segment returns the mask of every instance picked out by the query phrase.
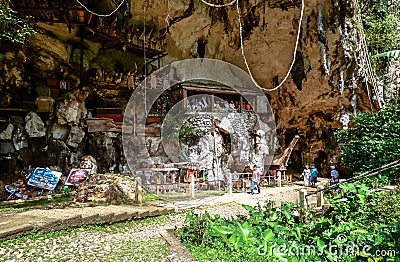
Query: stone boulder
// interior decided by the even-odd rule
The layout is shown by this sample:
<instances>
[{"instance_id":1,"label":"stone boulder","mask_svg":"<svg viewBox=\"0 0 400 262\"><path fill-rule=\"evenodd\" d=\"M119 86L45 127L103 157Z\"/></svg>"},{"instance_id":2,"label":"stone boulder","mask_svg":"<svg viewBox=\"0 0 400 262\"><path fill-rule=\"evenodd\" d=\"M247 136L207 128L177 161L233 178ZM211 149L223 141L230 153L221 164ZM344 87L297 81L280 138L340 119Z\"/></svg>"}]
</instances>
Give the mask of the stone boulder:
<instances>
[{"instance_id":1,"label":"stone boulder","mask_svg":"<svg viewBox=\"0 0 400 262\"><path fill-rule=\"evenodd\" d=\"M6 129L1 132L0 135L0 139L3 140L11 140L13 131L14 130L14 126L10 123L9 123L6 128Z\"/></svg>"},{"instance_id":2,"label":"stone boulder","mask_svg":"<svg viewBox=\"0 0 400 262\"><path fill-rule=\"evenodd\" d=\"M40 137L44 137L46 134L46 130L45 125L41 118L36 113L31 111L26 115L25 120L25 129L29 137L33 138Z\"/></svg>"},{"instance_id":3,"label":"stone boulder","mask_svg":"<svg viewBox=\"0 0 400 262\"><path fill-rule=\"evenodd\" d=\"M125 176L109 174L94 174L86 181L79 185L76 195L74 199L75 202L91 202L112 203L116 203L124 201L131 201L135 199L135 191L136 183L134 177Z\"/></svg>"}]
</instances>

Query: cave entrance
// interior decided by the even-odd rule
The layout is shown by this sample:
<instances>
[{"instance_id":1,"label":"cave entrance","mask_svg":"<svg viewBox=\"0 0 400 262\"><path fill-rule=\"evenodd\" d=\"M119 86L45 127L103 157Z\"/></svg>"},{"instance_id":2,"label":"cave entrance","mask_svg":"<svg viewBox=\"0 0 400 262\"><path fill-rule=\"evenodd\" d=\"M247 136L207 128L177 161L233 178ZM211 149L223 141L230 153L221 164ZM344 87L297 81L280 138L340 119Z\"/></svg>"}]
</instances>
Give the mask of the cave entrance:
<instances>
[{"instance_id":1,"label":"cave entrance","mask_svg":"<svg viewBox=\"0 0 400 262\"><path fill-rule=\"evenodd\" d=\"M199 39L197 42L197 53L199 57L200 58L204 58L206 49L205 45L206 47L207 40L205 39Z\"/></svg>"},{"instance_id":2,"label":"cave entrance","mask_svg":"<svg viewBox=\"0 0 400 262\"><path fill-rule=\"evenodd\" d=\"M327 153L321 150L318 151L318 156L314 159L314 163L319 170L319 174L323 175L321 176L326 178L329 172L329 168L328 159L329 157Z\"/></svg>"}]
</instances>

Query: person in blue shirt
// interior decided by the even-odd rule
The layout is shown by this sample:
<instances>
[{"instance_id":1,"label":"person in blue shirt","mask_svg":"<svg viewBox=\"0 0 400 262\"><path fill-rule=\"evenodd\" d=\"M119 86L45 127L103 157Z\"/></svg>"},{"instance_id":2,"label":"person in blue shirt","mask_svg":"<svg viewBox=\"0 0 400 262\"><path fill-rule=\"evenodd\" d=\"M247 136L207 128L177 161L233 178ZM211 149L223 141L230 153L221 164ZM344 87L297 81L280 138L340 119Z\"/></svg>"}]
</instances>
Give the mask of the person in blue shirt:
<instances>
[{"instance_id":1,"label":"person in blue shirt","mask_svg":"<svg viewBox=\"0 0 400 262\"><path fill-rule=\"evenodd\" d=\"M311 177L311 186L314 187L315 187L315 183L317 182L318 169L316 168L314 164L312 164L311 167L310 171Z\"/></svg>"},{"instance_id":2,"label":"person in blue shirt","mask_svg":"<svg viewBox=\"0 0 400 262\"><path fill-rule=\"evenodd\" d=\"M258 194L260 194L260 181L261 173L257 170L257 166L254 166L253 169L251 184L250 183L251 194L254 195L254 186L256 185L258 190Z\"/></svg>"},{"instance_id":3,"label":"person in blue shirt","mask_svg":"<svg viewBox=\"0 0 400 262\"><path fill-rule=\"evenodd\" d=\"M337 170L336 171L335 166L331 166L330 169L331 167L331 176L330 185L334 185L339 183L339 174Z\"/></svg>"}]
</instances>

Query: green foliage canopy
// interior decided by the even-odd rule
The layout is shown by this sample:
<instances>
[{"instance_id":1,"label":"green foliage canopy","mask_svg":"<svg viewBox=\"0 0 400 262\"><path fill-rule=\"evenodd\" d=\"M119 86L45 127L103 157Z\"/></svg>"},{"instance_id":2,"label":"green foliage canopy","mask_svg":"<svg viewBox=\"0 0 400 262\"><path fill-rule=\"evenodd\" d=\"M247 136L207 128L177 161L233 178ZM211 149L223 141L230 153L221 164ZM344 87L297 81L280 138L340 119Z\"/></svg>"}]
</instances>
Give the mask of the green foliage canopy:
<instances>
[{"instance_id":1,"label":"green foliage canopy","mask_svg":"<svg viewBox=\"0 0 400 262\"><path fill-rule=\"evenodd\" d=\"M400 49L400 0L378 0L380 1L360 0L361 9L360 11L370 52L373 54L381 53L392 50Z\"/></svg>"},{"instance_id":2,"label":"green foliage canopy","mask_svg":"<svg viewBox=\"0 0 400 262\"><path fill-rule=\"evenodd\" d=\"M18 17L16 11L10 8L10 0L0 0L0 41L10 41L14 43L24 43L29 37L35 33L34 28L26 21Z\"/></svg>"},{"instance_id":3,"label":"green foliage canopy","mask_svg":"<svg viewBox=\"0 0 400 262\"><path fill-rule=\"evenodd\" d=\"M378 113L365 113L359 114L353 122L354 126L345 130L338 130L335 134L338 143L343 143L341 156L343 163L357 172L361 172L373 169L396 160L400 159L400 106L397 105L381 109Z\"/></svg>"}]
</instances>

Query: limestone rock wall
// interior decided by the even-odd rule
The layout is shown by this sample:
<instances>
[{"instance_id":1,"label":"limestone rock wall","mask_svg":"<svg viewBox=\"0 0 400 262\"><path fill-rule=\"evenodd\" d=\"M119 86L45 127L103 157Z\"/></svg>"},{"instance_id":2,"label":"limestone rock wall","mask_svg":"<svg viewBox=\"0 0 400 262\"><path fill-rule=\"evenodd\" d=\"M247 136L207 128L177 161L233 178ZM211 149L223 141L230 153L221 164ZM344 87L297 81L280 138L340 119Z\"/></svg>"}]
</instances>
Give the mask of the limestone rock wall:
<instances>
[{"instance_id":1,"label":"limestone rock wall","mask_svg":"<svg viewBox=\"0 0 400 262\"><path fill-rule=\"evenodd\" d=\"M373 93L369 98L360 60L359 33L353 21L356 9L353 1L335 0L305 0L305 4L299 44L294 65L287 80L278 90L271 92L266 91L275 114L279 138L278 150L282 150L290 142L294 135L299 134L301 138L293 153L291 160L294 164L301 165L315 161L327 173L329 161L336 162L337 149L332 135L334 130L348 124L348 118L361 111L376 110L377 102L372 99ZM246 70L240 48L238 17L235 5L224 8L209 7L200 1L193 0L175 1L140 1L131 1L131 13L138 19L145 17L150 18L161 28L168 27L166 39L168 56L165 61L195 57L201 57L221 59L232 63ZM292 61L301 9L301 0L294 5L282 9L283 4L297 1L273 1L251 0L239 2L243 29L245 54L251 71L257 82L266 89L270 89L280 83L286 74ZM219 4L229 1L210 2Z\"/></svg>"},{"instance_id":2,"label":"limestone rock wall","mask_svg":"<svg viewBox=\"0 0 400 262\"><path fill-rule=\"evenodd\" d=\"M292 61L298 26L301 21L301 34L295 62L287 80L278 90L266 93L273 108L278 130L279 140L277 153L289 144L294 135L299 134L301 138L293 153L291 163L298 166L314 161L323 169L329 165L328 161L336 162L337 149L332 135L334 130L348 123L349 118L360 111L375 110L377 106L375 101L369 98L360 61L357 28L353 22L356 8L352 0L305 0L304 16L300 22L300 1L249 0L239 2L243 31L245 54L254 77L263 88L270 89L280 83L286 74ZM235 5L224 8L214 8L206 5L199 0L130 0L130 11L132 15L131 23L135 25L145 24L159 32L165 32L164 41L168 55L162 59L161 66L176 60L198 57L221 59L246 69L241 52L237 9ZM70 34L65 25L38 24L40 29L30 44L19 50L8 50L1 64L0 77L0 108L33 106L38 89L46 78L55 78L65 80L72 89L82 84L79 78L80 62L80 41L74 28ZM85 41L83 51L83 71L87 72L83 80L97 73L89 71L94 68L110 71L111 81L117 70L128 71L143 71L143 57L120 50L106 50L99 44ZM72 148L81 141L89 141L88 135L81 139L82 135L80 131L68 127L68 134L64 129L56 127L52 137L60 136ZM73 108L85 115L83 108L65 107L69 102L63 98L55 102L58 106L55 116L62 122L55 123L61 127L82 125L70 123L76 119L68 119L62 115ZM99 102L96 97L88 97L92 104L96 106ZM78 140L69 138L73 132ZM46 128L56 125L45 123ZM227 1L213 1L220 4Z\"/></svg>"}]
</instances>

